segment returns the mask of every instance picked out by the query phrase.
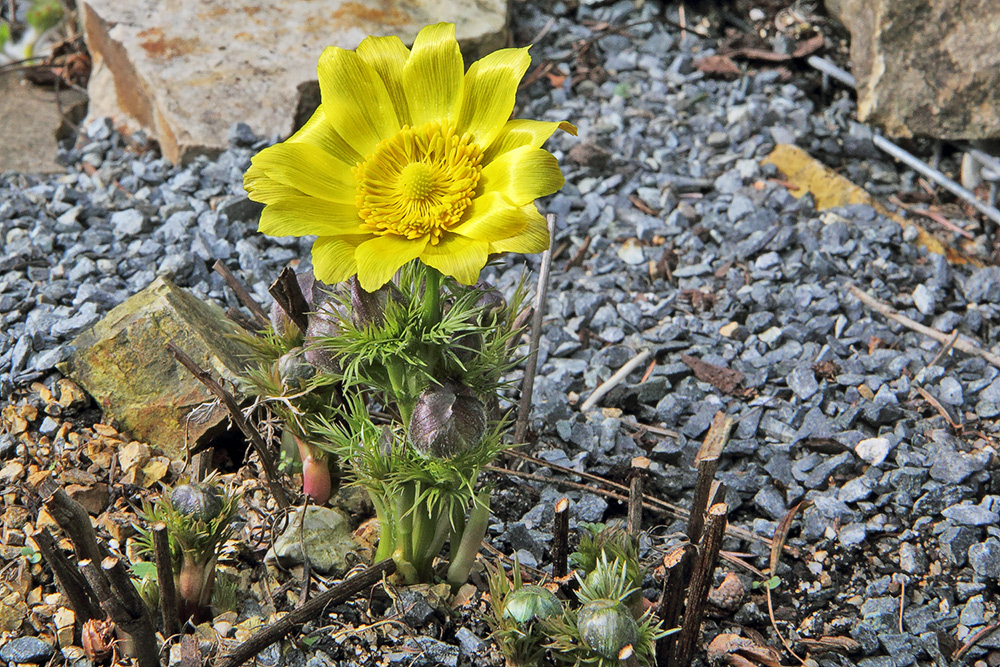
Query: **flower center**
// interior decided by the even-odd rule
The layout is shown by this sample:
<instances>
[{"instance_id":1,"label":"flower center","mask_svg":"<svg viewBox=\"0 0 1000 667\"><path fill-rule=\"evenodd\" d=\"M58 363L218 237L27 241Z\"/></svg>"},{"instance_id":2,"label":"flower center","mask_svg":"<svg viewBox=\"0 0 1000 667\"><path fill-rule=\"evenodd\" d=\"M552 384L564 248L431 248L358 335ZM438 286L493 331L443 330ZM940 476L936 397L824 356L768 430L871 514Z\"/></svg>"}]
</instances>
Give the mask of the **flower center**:
<instances>
[{"instance_id":1,"label":"flower center","mask_svg":"<svg viewBox=\"0 0 1000 667\"><path fill-rule=\"evenodd\" d=\"M356 201L360 216L371 231L379 235L394 234L413 240L429 235L431 243L437 245L444 231L459 222L471 202L480 178L482 151L467 132L459 137L447 123L431 122L418 129L405 126L395 135L379 143L371 154L353 169L357 187Z\"/></svg>"}]
</instances>

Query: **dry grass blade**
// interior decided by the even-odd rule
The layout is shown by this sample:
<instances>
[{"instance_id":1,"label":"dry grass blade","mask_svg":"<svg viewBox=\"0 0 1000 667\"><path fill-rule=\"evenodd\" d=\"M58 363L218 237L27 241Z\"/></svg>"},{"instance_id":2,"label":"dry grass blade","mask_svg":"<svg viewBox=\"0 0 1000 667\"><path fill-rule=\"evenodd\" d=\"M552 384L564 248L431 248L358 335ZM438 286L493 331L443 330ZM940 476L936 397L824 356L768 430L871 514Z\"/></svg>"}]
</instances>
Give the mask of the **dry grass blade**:
<instances>
[{"instance_id":1,"label":"dry grass blade","mask_svg":"<svg viewBox=\"0 0 1000 667\"><path fill-rule=\"evenodd\" d=\"M962 659L969 650L977 643L1000 626L1000 622L995 622L983 628L970 637L952 656L952 661L956 662Z\"/></svg>"},{"instance_id":2,"label":"dry grass blade","mask_svg":"<svg viewBox=\"0 0 1000 667\"><path fill-rule=\"evenodd\" d=\"M779 562L782 549L784 546L794 519L799 512L803 511L813 504L812 501L801 501L788 511L779 524L772 539L772 541L769 564L769 574L774 577Z\"/></svg>"}]
</instances>

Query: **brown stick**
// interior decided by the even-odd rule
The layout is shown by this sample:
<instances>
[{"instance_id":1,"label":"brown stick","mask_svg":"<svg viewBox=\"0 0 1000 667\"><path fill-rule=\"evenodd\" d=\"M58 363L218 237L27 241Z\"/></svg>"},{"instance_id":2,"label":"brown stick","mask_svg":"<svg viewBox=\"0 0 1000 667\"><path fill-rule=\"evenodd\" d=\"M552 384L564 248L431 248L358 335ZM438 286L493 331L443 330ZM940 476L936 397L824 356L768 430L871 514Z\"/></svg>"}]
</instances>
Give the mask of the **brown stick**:
<instances>
[{"instance_id":1,"label":"brown stick","mask_svg":"<svg viewBox=\"0 0 1000 667\"><path fill-rule=\"evenodd\" d=\"M630 476L630 490L628 498L627 523L627 531L636 538L642 529L642 511L645 477L650 463L649 459L643 456L632 458Z\"/></svg>"},{"instance_id":2,"label":"brown stick","mask_svg":"<svg viewBox=\"0 0 1000 667\"><path fill-rule=\"evenodd\" d=\"M136 661L140 667L159 667L159 655L155 632L144 604L138 594L118 558L108 556L99 568L92 560L82 560L79 564L86 578L98 596L101 606L118 628L129 635L133 641ZM119 580L124 576L124 582Z\"/></svg>"},{"instance_id":3,"label":"brown stick","mask_svg":"<svg viewBox=\"0 0 1000 667\"><path fill-rule=\"evenodd\" d=\"M517 417L515 425L514 438L514 443L522 443L525 439L532 401L534 381L537 369L538 350L546 303L550 270L552 261L551 241L550 246L543 254L538 280L536 297L532 322L528 357L526 362ZM550 213L546 218L550 240L554 237L556 216Z\"/></svg>"},{"instance_id":4,"label":"brown stick","mask_svg":"<svg viewBox=\"0 0 1000 667\"><path fill-rule=\"evenodd\" d=\"M308 325L308 314L309 306L303 295L294 271L291 267L286 267L269 288L269 292L277 303L285 312L293 323L298 327L300 332L305 333Z\"/></svg>"},{"instance_id":5,"label":"brown stick","mask_svg":"<svg viewBox=\"0 0 1000 667\"><path fill-rule=\"evenodd\" d=\"M198 639L192 634L186 634L181 637L180 648L180 662L179 667L202 667L202 659Z\"/></svg>"},{"instance_id":6,"label":"brown stick","mask_svg":"<svg viewBox=\"0 0 1000 667\"><path fill-rule=\"evenodd\" d=\"M591 235L587 235L576 252L574 254L566 263L563 270L566 271L575 266L581 266L585 258L592 241Z\"/></svg>"},{"instance_id":7,"label":"brown stick","mask_svg":"<svg viewBox=\"0 0 1000 667\"><path fill-rule=\"evenodd\" d=\"M227 284L234 293L239 301L251 312L256 322L260 328L266 327L269 322L268 316L264 310L251 295L247 288L228 268L221 260L217 260L213 266L214 270L221 275Z\"/></svg>"},{"instance_id":8,"label":"brown stick","mask_svg":"<svg viewBox=\"0 0 1000 667\"><path fill-rule=\"evenodd\" d=\"M59 526L69 537L74 547L78 560L88 559L94 562L100 562L106 554L106 550L99 546L89 515L82 505L70 498L63 488L51 478L47 478L40 484L39 493L49 513Z\"/></svg>"},{"instance_id":9,"label":"brown stick","mask_svg":"<svg viewBox=\"0 0 1000 667\"><path fill-rule=\"evenodd\" d=\"M559 578L565 576L567 572L569 505L569 499L564 497L558 500L555 504L552 557L553 561L553 578Z\"/></svg>"},{"instance_id":10,"label":"brown stick","mask_svg":"<svg viewBox=\"0 0 1000 667\"><path fill-rule=\"evenodd\" d=\"M151 527L154 545L154 555L156 567L164 635L168 639L179 633L179 615L174 580L172 557L170 553L167 527L163 522L158 522Z\"/></svg>"},{"instance_id":11,"label":"brown stick","mask_svg":"<svg viewBox=\"0 0 1000 667\"><path fill-rule=\"evenodd\" d=\"M723 412L719 410L715 415L711 426L696 457L696 463L698 474L691 507L691 512L687 532L689 540L692 544L696 544L700 541L704 525L705 513L709 506L709 500L716 471L721 453L730 436L734 421Z\"/></svg>"},{"instance_id":12,"label":"brown stick","mask_svg":"<svg viewBox=\"0 0 1000 667\"><path fill-rule=\"evenodd\" d=\"M687 582L684 572L688 569L687 564L695 548L691 543L685 543L675 548L664 557L665 573L660 601L657 611L657 615L662 622L664 628L669 629L676 627L683 605ZM666 666L676 638L676 633L660 639L656 646L657 664Z\"/></svg>"},{"instance_id":13,"label":"brown stick","mask_svg":"<svg viewBox=\"0 0 1000 667\"><path fill-rule=\"evenodd\" d=\"M91 619L103 620L104 614L95 593L79 570L73 567L72 562L62 553L48 529L44 527L32 533L31 537L37 546L39 552L51 569L62 592L81 625Z\"/></svg>"},{"instance_id":14,"label":"brown stick","mask_svg":"<svg viewBox=\"0 0 1000 667\"><path fill-rule=\"evenodd\" d=\"M689 663L691 655L698 638L708 595L726 527L728 507L721 503L709 508L706 526L692 574L687 596L683 621L670 663L670 667L686 667Z\"/></svg>"},{"instance_id":15,"label":"brown stick","mask_svg":"<svg viewBox=\"0 0 1000 667\"><path fill-rule=\"evenodd\" d=\"M921 324L899 313L887 304L869 295L852 284L848 283L847 288L852 294L866 305L888 318L910 329L936 340L945 345L951 343L951 336L939 330ZM980 356L996 367L1000 368L1000 357L980 347L969 338L965 336L959 336L953 343L953 347L966 353Z\"/></svg>"},{"instance_id":16,"label":"brown stick","mask_svg":"<svg viewBox=\"0 0 1000 667\"><path fill-rule=\"evenodd\" d=\"M330 605L342 602L379 581L383 576L393 574L397 568L394 560L386 559L371 566L362 572L338 584L318 595L273 623L263 628L221 658L215 667L238 667L255 656L269 646L283 638L297 627L320 614Z\"/></svg>"},{"instance_id":17,"label":"brown stick","mask_svg":"<svg viewBox=\"0 0 1000 667\"><path fill-rule=\"evenodd\" d=\"M170 342L167 347L178 361L222 402L229 414L230 418L245 435L257 453L265 473L268 486L279 507L283 509L289 507L289 502L281 485L280 478L266 444L258 432L247 423L243 416L236 399L177 346Z\"/></svg>"}]
</instances>

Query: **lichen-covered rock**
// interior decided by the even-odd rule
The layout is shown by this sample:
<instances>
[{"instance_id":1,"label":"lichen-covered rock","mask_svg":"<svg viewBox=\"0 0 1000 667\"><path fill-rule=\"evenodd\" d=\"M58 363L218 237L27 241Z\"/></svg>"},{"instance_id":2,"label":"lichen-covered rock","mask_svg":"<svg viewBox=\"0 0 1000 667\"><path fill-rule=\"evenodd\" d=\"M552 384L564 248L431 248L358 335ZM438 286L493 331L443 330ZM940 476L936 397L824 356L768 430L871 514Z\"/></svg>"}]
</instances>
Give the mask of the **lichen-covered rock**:
<instances>
[{"instance_id":1,"label":"lichen-covered rock","mask_svg":"<svg viewBox=\"0 0 1000 667\"><path fill-rule=\"evenodd\" d=\"M901 137L920 135L949 139L977 139L1000 137L1000 49L996 48L1000 25L1000 4L993 0L971 0L959 3L948 0L826 0L828 10L842 21L851 33L851 62L857 85L859 119L881 126L890 136Z\"/></svg>"},{"instance_id":2,"label":"lichen-covered rock","mask_svg":"<svg viewBox=\"0 0 1000 667\"><path fill-rule=\"evenodd\" d=\"M290 517L283 533L275 540L273 548L268 552L267 559L273 559L287 567L304 563L303 551L308 558L312 569L322 574L337 576L342 574L369 555L362 552L363 547L353 539L346 514L340 510L317 506L307 506L304 522L301 507Z\"/></svg>"},{"instance_id":3,"label":"lichen-covered rock","mask_svg":"<svg viewBox=\"0 0 1000 667\"><path fill-rule=\"evenodd\" d=\"M222 406L209 407L214 397L169 352L166 346L171 341L212 375L231 382L237 380L251 351L230 336L239 330L217 305L204 302L162 277L110 311L108 315L73 341L75 352L60 368L86 390L104 411L106 421L115 421L123 431L175 458L183 456L185 449L214 436L224 429L227 416Z\"/></svg>"}]
</instances>

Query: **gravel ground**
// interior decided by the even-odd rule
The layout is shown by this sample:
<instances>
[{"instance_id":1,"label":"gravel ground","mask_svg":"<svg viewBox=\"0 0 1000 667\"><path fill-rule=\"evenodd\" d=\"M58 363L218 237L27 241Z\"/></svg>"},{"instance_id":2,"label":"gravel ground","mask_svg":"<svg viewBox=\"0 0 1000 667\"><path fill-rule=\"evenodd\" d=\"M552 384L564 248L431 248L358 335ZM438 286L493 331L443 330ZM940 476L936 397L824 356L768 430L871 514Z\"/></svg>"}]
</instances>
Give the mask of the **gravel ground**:
<instances>
[{"instance_id":1,"label":"gravel ground","mask_svg":"<svg viewBox=\"0 0 1000 667\"><path fill-rule=\"evenodd\" d=\"M580 138L556 135L549 145L563 164L568 184L543 206L559 218L554 247L567 246L554 264L536 382L529 452L551 462L622 480L632 456L651 458L650 492L682 505L689 502L694 479L690 464L717 410L739 419L717 475L729 488L731 522L768 537L793 505L809 499L788 542L803 553L780 564L773 611L783 634L797 640L849 635L861 645L856 655L814 654L817 663L904 667L911 664L947 664L954 649L996 620L996 581L1000 574L1000 486L992 480L1000 409L1000 371L977 356L941 351L940 344L875 316L845 290L849 281L916 320L946 332L957 330L991 348L1000 314L1000 269L951 265L914 244L914 234L863 205L816 212L809 197L796 200L761 161L777 143L795 143L878 196L912 190L917 179L876 152L867 129L852 123L853 103L846 94L814 100L814 79L769 68L729 81L709 78L692 66L696 57L712 53L717 44L658 20L659 3L558 3L547 14L520 3L513 14L517 44L535 39L534 62L553 61L555 69L521 91L518 117L572 120ZM68 340L160 275L222 304L238 305L210 264L222 258L265 300L267 285L286 263L308 255L309 241L267 238L254 232L257 209L242 193L242 174L255 151L270 143L234 126L229 151L177 169L140 141L123 139L103 120L84 127L79 147L65 151L66 174L42 179L20 174L0 174L0 397L35 380L55 381L53 366L69 354ZM624 509L598 495L510 479L499 484L491 545L539 568L547 565L553 500L566 493L573 501L574 522L621 518ZM746 578L748 598L735 614L707 622L705 639L742 625L759 631L778 648L765 603ZM644 364L599 403L604 409L581 415L577 402L642 349L656 358L651 371ZM486 651L467 627L440 630L442 664L468 663ZM681 353L742 373L742 382L727 395L695 377ZM539 258L508 258L486 273L509 289ZM1000 632L982 637L967 659L1000 663ZM759 542L727 541L726 549L751 553L750 563L766 569L768 552ZM317 665L356 659L342 644L312 655ZM412 664L412 653L386 649L389 664ZM652 536L679 531L677 523L657 527ZM576 267L566 264L590 240ZM650 559L662 540L648 539ZM601 23L629 27L602 31Z\"/></svg>"}]
</instances>

